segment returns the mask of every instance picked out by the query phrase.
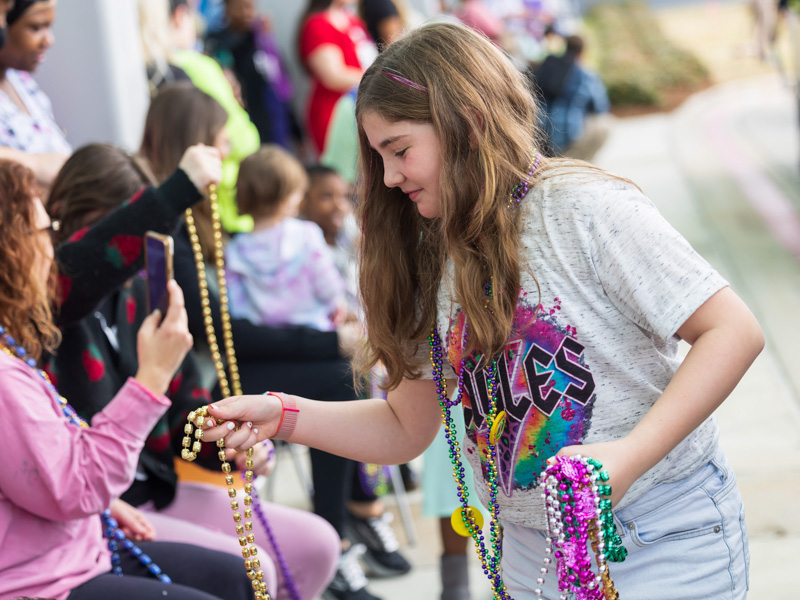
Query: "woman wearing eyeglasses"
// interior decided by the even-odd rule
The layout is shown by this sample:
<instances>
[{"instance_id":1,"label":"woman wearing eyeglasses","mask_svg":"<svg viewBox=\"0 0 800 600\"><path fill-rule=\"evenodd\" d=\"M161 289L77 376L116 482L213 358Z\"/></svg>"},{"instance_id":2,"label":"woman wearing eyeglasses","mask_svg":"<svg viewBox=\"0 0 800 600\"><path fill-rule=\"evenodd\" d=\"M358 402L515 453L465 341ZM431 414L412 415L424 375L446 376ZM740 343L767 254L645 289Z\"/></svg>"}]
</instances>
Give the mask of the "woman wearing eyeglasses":
<instances>
[{"instance_id":1,"label":"woman wearing eyeglasses","mask_svg":"<svg viewBox=\"0 0 800 600\"><path fill-rule=\"evenodd\" d=\"M50 232L54 228L42 204L32 171L16 163L0 159L0 235L5 242L0 246L0 410L4 424L4 468L0 470L0 598L45 597L57 600L142 599L204 600L252 598L252 587L239 557L187 545L155 542L133 542L119 532L125 524L112 520L116 513L115 499L130 485L144 439L170 404L163 393L192 343L180 288L173 282L169 284L170 305L159 326L159 315L148 316L138 334L139 370L127 381L111 403L88 424L80 419L37 365L43 353L54 350L60 337L51 313L56 283Z\"/></svg>"}]
</instances>

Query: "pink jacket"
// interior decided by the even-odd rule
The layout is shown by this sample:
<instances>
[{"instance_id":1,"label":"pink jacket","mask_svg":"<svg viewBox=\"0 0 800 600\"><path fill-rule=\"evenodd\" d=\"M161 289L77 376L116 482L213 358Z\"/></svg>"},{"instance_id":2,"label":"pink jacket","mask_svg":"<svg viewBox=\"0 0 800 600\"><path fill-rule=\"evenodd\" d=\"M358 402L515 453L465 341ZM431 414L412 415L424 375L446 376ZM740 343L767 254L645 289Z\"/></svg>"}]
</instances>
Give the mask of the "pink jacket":
<instances>
[{"instance_id":1,"label":"pink jacket","mask_svg":"<svg viewBox=\"0 0 800 600\"><path fill-rule=\"evenodd\" d=\"M147 435L170 404L165 397L158 398L130 378L111 403L93 418L91 428L79 428L69 424L39 375L21 361L0 351L0 412L3 422L2 465L0 469L0 600L12 599L21 596L65 599L72 589L111 568L109 554L102 534L100 514L128 488L134 477L137 459Z\"/></svg>"}]
</instances>

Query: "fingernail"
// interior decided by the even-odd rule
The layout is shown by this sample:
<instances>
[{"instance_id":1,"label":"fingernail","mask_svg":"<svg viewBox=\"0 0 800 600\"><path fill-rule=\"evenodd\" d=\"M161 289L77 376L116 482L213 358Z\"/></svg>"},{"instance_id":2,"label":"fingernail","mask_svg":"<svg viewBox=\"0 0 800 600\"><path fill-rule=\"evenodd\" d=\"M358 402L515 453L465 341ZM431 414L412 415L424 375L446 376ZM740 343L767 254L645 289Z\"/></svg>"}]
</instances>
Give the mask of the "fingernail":
<instances>
[{"instance_id":1,"label":"fingernail","mask_svg":"<svg viewBox=\"0 0 800 600\"><path fill-rule=\"evenodd\" d=\"M229 421L227 424L227 428L228 430L232 430L235 428L235 424L233 422Z\"/></svg>"},{"instance_id":2,"label":"fingernail","mask_svg":"<svg viewBox=\"0 0 800 600\"><path fill-rule=\"evenodd\" d=\"M252 422L247 422L247 426L251 428L252 428Z\"/></svg>"},{"instance_id":3,"label":"fingernail","mask_svg":"<svg viewBox=\"0 0 800 600\"><path fill-rule=\"evenodd\" d=\"M207 422L207 423L209 427L213 427L216 426L216 421L215 423L214 419L209 419Z\"/></svg>"},{"instance_id":4,"label":"fingernail","mask_svg":"<svg viewBox=\"0 0 800 600\"><path fill-rule=\"evenodd\" d=\"M258 434L259 430L256 428L252 430L254 431L253 432L256 434Z\"/></svg>"}]
</instances>

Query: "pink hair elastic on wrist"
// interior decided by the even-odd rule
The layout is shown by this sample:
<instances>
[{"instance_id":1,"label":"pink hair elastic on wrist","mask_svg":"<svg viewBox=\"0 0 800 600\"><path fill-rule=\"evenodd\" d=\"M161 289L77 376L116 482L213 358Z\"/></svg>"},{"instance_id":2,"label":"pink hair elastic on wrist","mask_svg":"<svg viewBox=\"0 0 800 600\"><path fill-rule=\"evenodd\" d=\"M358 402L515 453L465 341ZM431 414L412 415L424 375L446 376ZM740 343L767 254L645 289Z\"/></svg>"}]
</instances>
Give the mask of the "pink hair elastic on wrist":
<instances>
[{"instance_id":1,"label":"pink hair elastic on wrist","mask_svg":"<svg viewBox=\"0 0 800 600\"><path fill-rule=\"evenodd\" d=\"M265 392L265 395L275 396L281 402L282 412L276 433L272 439L285 440L292 434L296 426L300 411L297 407L293 396L289 395L281 396L271 392Z\"/></svg>"}]
</instances>

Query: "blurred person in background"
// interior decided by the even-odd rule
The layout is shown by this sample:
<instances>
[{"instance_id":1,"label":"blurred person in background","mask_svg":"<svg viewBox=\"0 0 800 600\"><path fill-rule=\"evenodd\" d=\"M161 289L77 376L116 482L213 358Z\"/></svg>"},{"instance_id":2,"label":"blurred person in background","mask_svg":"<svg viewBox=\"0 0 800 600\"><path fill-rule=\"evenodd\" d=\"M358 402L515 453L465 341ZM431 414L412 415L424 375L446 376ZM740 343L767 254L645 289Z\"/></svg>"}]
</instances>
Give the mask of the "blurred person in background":
<instances>
[{"instance_id":1,"label":"blurred person in background","mask_svg":"<svg viewBox=\"0 0 800 600\"><path fill-rule=\"evenodd\" d=\"M371 37L377 45L379 51L393 42L406 30L419 24L423 19L421 15L410 6L406 0L358 0L358 15L364 22Z\"/></svg>"},{"instance_id":2,"label":"blurred person in background","mask_svg":"<svg viewBox=\"0 0 800 600\"><path fill-rule=\"evenodd\" d=\"M351 183L343 177L333 168L322 165L312 165L306 169L309 185L300 207L300 217L317 224L322 231L325 240L332 253L334 263L345 282L345 294L349 312L357 313L357 274L356 270L358 230L353 213L352 197L353 192Z\"/></svg>"},{"instance_id":3,"label":"blurred person in background","mask_svg":"<svg viewBox=\"0 0 800 600\"><path fill-rule=\"evenodd\" d=\"M227 115L226 127L230 148L223 162L223 175L218 191L220 214L223 226L227 232L250 231L253 225L251 217L238 215L235 204L235 185L239 163L242 159L258 149L260 142L259 132L241 103L241 98L221 67L214 59L196 50L197 36L197 14L187 0L138 0L140 33L145 56L149 58L148 69L158 69L165 64L178 68L185 73L193 84L216 100L224 109ZM161 84L169 82L165 76L150 82Z\"/></svg>"},{"instance_id":4,"label":"blurred person in background","mask_svg":"<svg viewBox=\"0 0 800 600\"><path fill-rule=\"evenodd\" d=\"M245 318L257 324L278 325L303 325L324 331L332 331L345 319L344 283L320 229L315 223L298 219L299 208L308 187L308 178L302 164L289 153L275 145L265 145L242 162L237 183L237 206L241 212L253 216L255 224L253 232L239 234L227 245L225 256L230 309L232 317Z\"/></svg>"},{"instance_id":5,"label":"blurred person in background","mask_svg":"<svg viewBox=\"0 0 800 600\"><path fill-rule=\"evenodd\" d=\"M320 154L324 151L327 134L334 108L340 97L358 84L364 71L377 55L377 50L362 21L349 10L356 0L309 0L299 27L298 44L299 56L311 79L311 87L306 116L306 128L314 144L316 152Z\"/></svg>"},{"instance_id":6,"label":"blurred person in background","mask_svg":"<svg viewBox=\"0 0 800 600\"><path fill-rule=\"evenodd\" d=\"M48 51L54 42L52 27L56 14L56 0L18 0L12 3L4 3L6 9L13 4L6 17L8 25L4 37L5 43L0 50L0 157L17 161L33 171L40 185L48 188L58 171L72 150L63 132L56 123L49 98L39 87L31 75L45 59Z\"/></svg>"},{"instance_id":7,"label":"blurred person in background","mask_svg":"<svg viewBox=\"0 0 800 600\"><path fill-rule=\"evenodd\" d=\"M585 68L581 61L584 45L583 39L575 34L565 38L565 51L562 56L550 55L537 67L527 72L544 105L541 125L547 134L553 155L591 161L607 139L613 122L613 116L609 114L610 105L605 87L599 76Z\"/></svg>"},{"instance_id":8,"label":"blurred person in background","mask_svg":"<svg viewBox=\"0 0 800 600\"><path fill-rule=\"evenodd\" d=\"M207 35L205 51L224 66L231 69L241 86L244 106L258 130L262 144L275 143L290 151L302 141L303 134L291 107L293 87L275 38L268 18L257 13L254 0L225 0L225 11L227 23L225 28Z\"/></svg>"},{"instance_id":9,"label":"blurred person in background","mask_svg":"<svg viewBox=\"0 0 800 600\"><path fill-rule=\"evenodd\" d=\"M335 170L349 184L354 184L356 179L357 147L357 127L355 119L355 110L356 88L352 88L341 95L335 104L329 122L324 148L319 160L320 164ZM423 18L407 5L404 0L359 0L358 11L372 37L376 42L378 51L382 51L398 38L402 33L420 23Z\"/></svg>"},{"instance_id":10,"label":"blurred person in background","mask_svg":"<svg viewBox=\"0 0 800 600\"><path fill-rule=\"evenodd\" d=\"M184 70L177 66L172 42L169 5L169 0L137 0L139 23L139 31L148 82L151 97L162 85L184 81L191 81L189 77Z\"/></svg>"}]
</instances>

